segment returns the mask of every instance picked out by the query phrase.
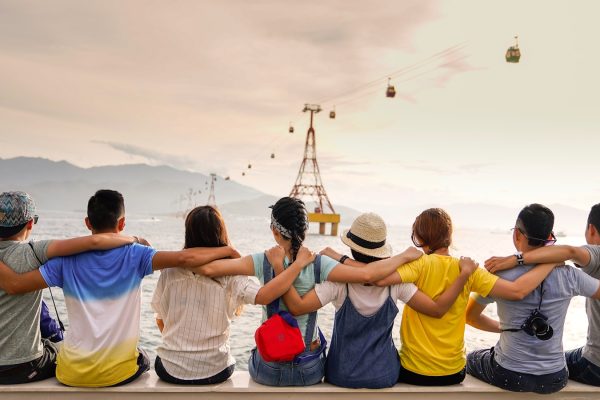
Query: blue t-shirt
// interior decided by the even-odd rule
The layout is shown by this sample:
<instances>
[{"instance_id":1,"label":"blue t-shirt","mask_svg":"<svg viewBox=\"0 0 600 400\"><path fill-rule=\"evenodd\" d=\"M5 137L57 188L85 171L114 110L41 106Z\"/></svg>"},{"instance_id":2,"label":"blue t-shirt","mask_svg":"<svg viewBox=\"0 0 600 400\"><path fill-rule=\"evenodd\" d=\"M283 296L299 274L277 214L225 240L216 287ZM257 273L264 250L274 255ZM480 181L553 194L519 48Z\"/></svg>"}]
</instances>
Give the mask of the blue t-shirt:
<instances>
[{"instance_id":1,"label":"blue t-shirt","mask_svg":"<svg viewBox=\"0 0 600 400\"><path fill-rule=\"evenodd\" d=\"M571 298L578 295L589 297L595 294L599 286L599 281L589 276L577 268L569 266L556 267L544 281L543 288L544 293L540 310L542 314L549 318L547 322L552 326L554 332L552 338L544 341L529 335L522 330L515 332L502 332L495 348L495 361L503 367L512 371L536 375L541 375L554 373L564 369L566 364L563 349L562 341L565 318ZM501 329L518 329L538 306L540 302L541 291L539 287L520 301L511 301L498 298L477 296L476 301L484 306L496 301L498 315ZM534 266L526 265L499 272L498 275L505 280L513 281L530 270Z\"/></svg>"},{"instance_id":2,"label":"blue t-shirt","mask_svg":"<svg viewBox=\"0 0 600 400\"><path fill-rule=\"evenodd\" d=\"M57 286L63 288L70 326L64 342L58 355L56 377L62 383L72 386L110 386L129 378L137 371L137 346L139 338L141 291L141 282L143 277L152 273L152 259L156 251L149 247L134 244L106 251L92 251L73 256L55 258L40 267L40 271L48 286Z\"/></svg>"},{"instance_id":3,"label":"blue t-shirt","mask_svg":"<svg viewBox=\"0 0 600 400\"><path fill-rule=\"evenodd\" d=\"M314 264L310 263L307 267L303 268L299 275L296 279L293 284L301 297L315 287L314 272ZM327 256L321 256L321 282L325 281L330 273L339 262ZM252 255L254 265L255 275L264 286L263 266L265 255L264 253L257 253ZM305 336L306 329L308 321L308 314L297 316L296 319L303 337ZM262 320L265 321L267 318L266 306L263 306ZM280 301L279 306L280 310L288 310L284 302ZM286 256L284 260L284 268L289 267L289 261ZM316 336L316 323L315 330L312 334L311 342Z\"/></svg>"}]
</instances>

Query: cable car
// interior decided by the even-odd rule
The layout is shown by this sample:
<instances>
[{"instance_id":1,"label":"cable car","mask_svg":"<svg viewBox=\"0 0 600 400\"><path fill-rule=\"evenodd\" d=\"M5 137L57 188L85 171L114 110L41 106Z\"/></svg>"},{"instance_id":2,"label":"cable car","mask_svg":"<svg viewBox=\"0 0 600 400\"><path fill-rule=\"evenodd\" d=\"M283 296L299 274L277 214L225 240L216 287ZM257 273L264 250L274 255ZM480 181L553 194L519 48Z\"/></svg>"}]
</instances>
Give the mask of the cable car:
<instances>
[{"instance_id":1,"label":"cable car","mask_svg":"<svg viewBox=\"0 0 600 400\"><path fill-rule=\"evenodd\" d=\"M244 172L242 172L242 176L245 176L247 174Z\"/></svg>"},{"instance_id":2,"label":"cable car","mask_svg":"<svg viewBox=\"0 0 600 400\"><path fill-rule=\"evenodd\" d=\"M229 181L230 180L230 176L226 176L224 179L224 180Z\"/></svg>"},{"instance_id":3,"label":"cable car","mask_svg":"<svg viewBox=\"0 0 600 400\"><path fill-rule=\"evenodd\" d=\"M249 163L247 168L250 169L252 168L252 165L250 164Z\"/></svg>"},{"instance_id":4,"label":"cable car","mask_svg":"<svg viewBox=\"0 0 600 400\"><path fill-rule=\"evenodd\" d=\"M294 128L290 122L289 128L288 130L290 134L294 133Z\"/></svg>"},{"instance_id":5,"label":"cable car","mask_svg":"<svg viewBox=\"0 0 600 400\"><path fill-rule=\"evenodd\" d=\"M335 119L336 115L335 106L334 106L332 111L330 111L329 116L330 119Z\"/></svg>"},{"instance_id":6,"label":"cable car","mask_svg":"<svg viewBox=\"0 0 600 400\"><path fill-rule=\"evenodd\" d=\"M275 158L275 154L273 153L272 152L270 158L273 159Z\"/></svg>"},{"instance_id":7,"label":"cable car","mask_svg":"<svg viewBox=\"0 0 600 400\"><path fill-rule=\"evenodd\" d=\"M508 48L505 55L506 62L511 63L518 63L520 59L521 55L520 50L518 44L518 36L515 36L515 45Z\"/></svg>"},{"instance_id":8,"label":"cable car","mask_svg":"<svg viewBox=\"0 0 600 400\"><path fill-rule=\"evenodd\" d=\"M396 94L395 87L389 82L391 82L391 78L388 78L388 83L386 91L386 97L390 98L394 98Z\"/></svg>"}]
</instances>

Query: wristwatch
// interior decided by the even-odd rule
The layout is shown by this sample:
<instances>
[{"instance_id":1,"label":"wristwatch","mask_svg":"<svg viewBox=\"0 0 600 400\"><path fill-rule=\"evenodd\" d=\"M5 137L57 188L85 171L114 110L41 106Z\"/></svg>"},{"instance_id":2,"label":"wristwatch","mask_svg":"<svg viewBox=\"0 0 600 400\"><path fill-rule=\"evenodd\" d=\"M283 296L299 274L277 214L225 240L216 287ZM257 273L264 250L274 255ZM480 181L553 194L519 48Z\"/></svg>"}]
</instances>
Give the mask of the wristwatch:
<instances>
[{"instance_id":1,"label":"wristwatch","mask_svg":"<svg viewBox=\"0 0 600 400\"><path fill-rule=\"evenodd\" d=\"M518 252L514 253L514 257L515 256L517 261L517 265L523 265L525 264L522 251L521 253L519 250Z\"/></svg>"},{"instance_id":2,"label":"wristwatch","mask_svg":"<svg viewBox=\"0 0 600 400\"><path fill-rule=\"evenodd\" d=\"M346 255L342 255L339 261L340 264L344 264L344 263L349 257Z\"/></svg>"}]
</instances>

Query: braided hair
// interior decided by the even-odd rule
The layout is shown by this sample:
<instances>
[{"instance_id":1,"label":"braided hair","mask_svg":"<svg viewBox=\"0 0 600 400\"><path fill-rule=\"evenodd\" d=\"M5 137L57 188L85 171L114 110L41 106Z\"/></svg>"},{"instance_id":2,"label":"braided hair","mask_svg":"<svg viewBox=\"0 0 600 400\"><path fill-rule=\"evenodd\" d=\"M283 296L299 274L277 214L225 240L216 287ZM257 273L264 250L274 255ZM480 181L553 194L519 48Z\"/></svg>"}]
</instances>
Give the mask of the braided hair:
<instances>
[{"instance_id":1,"label":"braided hair","mask_svg":"<svg viewBox=\"0 0 600 400\"><path fill-rule=\"evenodd\" d=\"M291 254L292 262L294 261L301 246L305 239L308 228L307 210L303 201L299 199L288 197L284 197L279 199L272 208L272 214L275 220L285 228L289 233L291 237L287 238L291 240Z\"/></svg>"}]
</instances>

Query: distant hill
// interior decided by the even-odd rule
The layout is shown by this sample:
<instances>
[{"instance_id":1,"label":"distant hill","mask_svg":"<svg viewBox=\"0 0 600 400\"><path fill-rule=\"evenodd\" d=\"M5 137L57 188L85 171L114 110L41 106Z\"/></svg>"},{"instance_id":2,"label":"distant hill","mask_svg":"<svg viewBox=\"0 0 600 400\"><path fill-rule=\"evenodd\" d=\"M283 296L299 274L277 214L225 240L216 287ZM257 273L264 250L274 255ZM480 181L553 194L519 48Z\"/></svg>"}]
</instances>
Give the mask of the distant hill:
<instances>
[{"instance_id":1,"label":"distant hill","mask_svg":"<svg viewBox=\"0 0 600 400\"><path fill-rule=\"evenodd\" d=\"M165 214L181 211L188 205L190 197L199 205L207 202L210 178L203 174L179 170L166 166L152 166L141 164L81 168L64 161L57 162L41 158L18 157L10 159L0 159L0 191L21 190L31 193L40 209L70 211L85 209L89 198L96 190L104 188L118 190L124 195L128 212L132 213ZM219 203L250 200L265 195L260 191L233 181L226 181L219 176L215 195ZM193 196L187 196L191 188L194 192Z\"/></svg>"}]
</instances>

